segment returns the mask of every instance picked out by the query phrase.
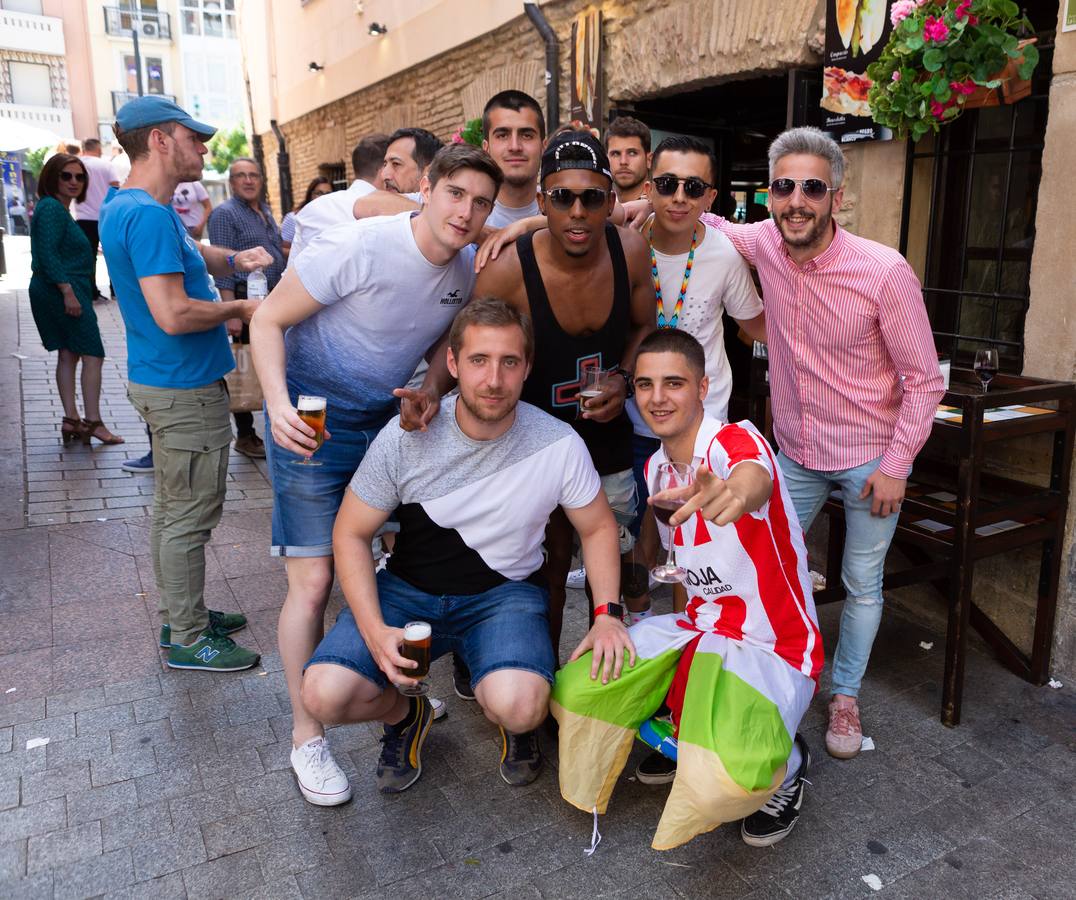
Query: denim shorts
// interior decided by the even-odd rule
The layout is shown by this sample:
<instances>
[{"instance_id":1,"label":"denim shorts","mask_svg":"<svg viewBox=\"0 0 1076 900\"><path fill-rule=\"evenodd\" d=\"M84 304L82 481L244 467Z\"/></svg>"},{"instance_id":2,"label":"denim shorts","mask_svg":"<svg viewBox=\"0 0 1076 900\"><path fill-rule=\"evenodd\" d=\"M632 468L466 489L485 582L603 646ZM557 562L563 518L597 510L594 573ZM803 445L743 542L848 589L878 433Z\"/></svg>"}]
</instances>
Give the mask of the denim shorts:
<instances>
[{"instance_id":1,"label":"denim shorts","mask_svg":"<svg viewBox=\"0 0 1076 900\"><path fill-rule=\"evenodd\" d=\"M292 464L303 457L275 444L266 414L265 441L267 463L270 471L273 491L271 554L275 556L296 557L323 557L332 555L332 535L335 519L346 489L370 445L380 429L349 429L339 424L330 424L331 439L324 442L313 457L321 466L300 466Z\"/></svg>"},{"instance_id":2,"label":"denim shorts","mask_svg":"<svg viewBox=\"0 0 1076 900\"><path fill-rule=\"evenodd\" d=\"M451 652L460 655L471 673L473 687L487 675L500 669L515 669L536 673L552 684L555 661L548 629L548 592L532 583L509 581L483 593L472 595L431 595L419 590L386 570L377 573L378 593L384 622L391 627L402 627L411 621L427 621L432 627L431 661ZM350 609L345 606L332 628L319 644L307 665L334 664L348 668L384 689L389 683L365 645Z\"/></svg>"},{"instance_id":3,"label":"denim shorts","mask_svg":"<svg viewBox=\"0 0 1076 900\"><path fill-rule=\"evenodd\" d=\"M619 551L622 556L634 547L635 539L630 527L636 515L638 501L637 489L633 471L629 469L601 477L601 485L618 526L619 536Z\"/></svg>"}]
</instances>

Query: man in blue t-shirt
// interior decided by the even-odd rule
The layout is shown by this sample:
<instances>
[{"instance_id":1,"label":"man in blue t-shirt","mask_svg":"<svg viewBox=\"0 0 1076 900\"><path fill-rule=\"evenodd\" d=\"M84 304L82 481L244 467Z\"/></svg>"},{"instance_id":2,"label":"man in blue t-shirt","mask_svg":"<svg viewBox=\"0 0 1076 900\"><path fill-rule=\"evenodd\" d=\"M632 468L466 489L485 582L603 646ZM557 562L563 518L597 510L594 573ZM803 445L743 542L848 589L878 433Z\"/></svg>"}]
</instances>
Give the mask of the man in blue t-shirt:
<instances>
[{"instance_id":1,"label":"man in blue t-shirt","mask_svg":"<svg viewBox=\"0 0 1076 900\"><path fill-rule=\"evenodd\" d=\"M223 376L235 366L223 322L234 317L248 323L258 301L218 302L210 275L250 271L273 261L260 246L241 252L198 244L191 238L169 203L178 183L200 179L206 141L216 130L196 121L174 103L160 96L144 96L125 104L118 113L114 131L133 166L122 190L112 192L100 212L100 237L126 328L128 351L128 397L153 432L155 486L151 546L162 623L160 645L168 650L169 667L229 672L252 667L260 658L225 636L247 624L244 616L207 611L204 604L205 544L221 516L231 438L228 395Z\"/></svg>"}]
</instances>

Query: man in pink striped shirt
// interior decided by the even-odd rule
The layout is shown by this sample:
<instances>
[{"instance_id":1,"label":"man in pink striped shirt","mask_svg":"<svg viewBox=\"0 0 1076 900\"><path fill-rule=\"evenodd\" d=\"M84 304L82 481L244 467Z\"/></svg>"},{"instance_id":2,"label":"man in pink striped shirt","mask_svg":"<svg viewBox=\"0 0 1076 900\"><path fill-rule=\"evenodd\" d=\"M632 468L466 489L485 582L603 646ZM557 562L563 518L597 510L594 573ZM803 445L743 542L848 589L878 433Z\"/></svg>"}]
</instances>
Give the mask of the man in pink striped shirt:
<instances>
[{"instance_id":1,"label":"man in pink striped shirt","mask_svg":"<svg viewBox=\"0 0 1076 900\"><path fill-rule=\"evenodd\" d=\"M936 408L944 392L931 330L918 279L905 259L896 250L846 232L831 217L841 204L845 160L838 144L816 128L795 128L781 134L769 148L771 220L742 226L715 219L743 257L757 269L764 293L775 436L781 449L780 465L801 524L806 532L833 487L840 487L846 512L846 540L841 579L847 593L833 665L826 750L842 759L857 755L862 739L857 696L882 616L882 571L913 462L929 434Z\"/></svg>"}]
</instances>

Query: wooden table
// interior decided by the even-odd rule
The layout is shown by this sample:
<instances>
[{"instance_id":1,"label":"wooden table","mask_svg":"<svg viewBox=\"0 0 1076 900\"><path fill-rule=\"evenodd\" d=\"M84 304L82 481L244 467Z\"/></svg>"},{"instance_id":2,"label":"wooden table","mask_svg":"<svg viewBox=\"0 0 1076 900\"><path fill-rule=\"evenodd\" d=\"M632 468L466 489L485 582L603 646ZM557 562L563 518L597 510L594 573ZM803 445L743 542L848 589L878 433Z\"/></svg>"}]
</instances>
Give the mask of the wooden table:
<instances>
[{"instance_id":1,"label":"wooden table","mask_svg":"<svg viewBox=\"0 0 1076 900\"><path fill-rule=\"evenodd\" d=\"M1009 668L1036 685L1048 680L1076 421L1076 385L1018 376L997 375L985 395L972 370L952 369L950 386L939 410L952 409L936 418L927 446L955 453L955 466L921 454L914 467L894 539L913 566L885 576L886 590L928 581L940 591L948 608L941 721L953 727L960 721L968 626L975 628ZM1024 547L1038 547L1040 556L1038 586L1031 653L1025 654L973 600L975 566L979 560ZM982 471L992 449L1003 442L1038 434L1053 435L1048 487ZM843 505L838 495L829 497L823 508L829 515L829 542L826 571L828 588L815 594L817 604L845 599L840 576L845 531ZM1030 408L1037 411L1029 415L1000 407Z\"/></svg>"}]
</instances>

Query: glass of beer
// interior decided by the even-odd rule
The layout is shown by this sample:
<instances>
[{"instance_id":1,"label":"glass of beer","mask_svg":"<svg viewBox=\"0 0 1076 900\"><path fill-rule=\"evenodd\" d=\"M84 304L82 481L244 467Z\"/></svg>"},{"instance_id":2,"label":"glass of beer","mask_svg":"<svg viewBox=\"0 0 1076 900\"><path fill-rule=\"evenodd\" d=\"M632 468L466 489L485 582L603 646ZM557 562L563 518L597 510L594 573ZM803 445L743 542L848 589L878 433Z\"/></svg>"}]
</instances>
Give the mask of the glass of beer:
<instances>
[{"instance_id":1,"label":"glass of beer","mask_svg":"<svg viewBox=\"0 0 1076 900\"><path fill-rule=\"evenodd\" d=\"M327 402L326 397L305 395L298 396L297 411L300 418L305 424L314 429L317 446L315 450L321 447L324 439L324 432L326 417ZM308 458L304 458L300 460L293 460L291 464L307 466L319 466L323 464Z\"/></svg>"},{"instance_id":2,"label":"glass of beer","mask_svg":"<svg viewBox=\"0 0 1076 900\"><path fill-rule=\"evenodd\" d=\"M399 692L406 696L422 696L428 694L429 686L425 680L429 673L431 657L432 631L431 625L426 622L417 621L408 623L404 627L404 640L400 649L400 655L419 664L416 668L399 670L409 677L415 678L419 683L415 685L398 685Z\"/></svg>"},{"instance_id":3,"label":"glass of beer","mask_svg":"<svg viewBox=\"0 0 1076 900\"><path fill-rule=\"evenodd\" d=\"M595 364L582 369L579 397L579 409L577 413L577 418L581 418L582 414L585 410L584 404L586 400L600 397L604 391L607 383L607 373Z\"/></svg>"}]
</instances>

